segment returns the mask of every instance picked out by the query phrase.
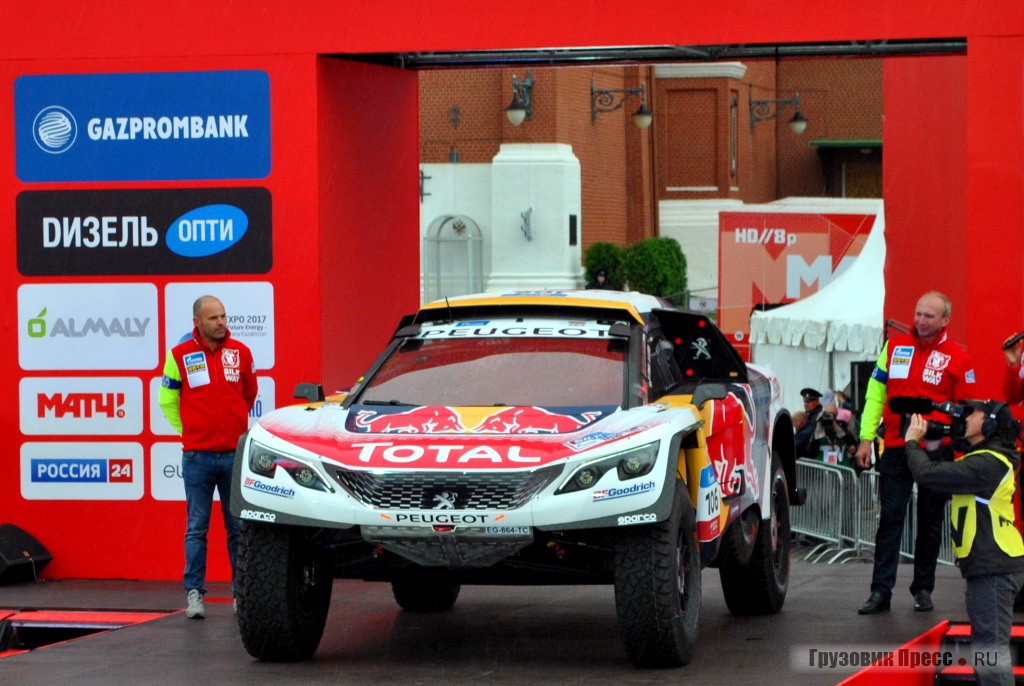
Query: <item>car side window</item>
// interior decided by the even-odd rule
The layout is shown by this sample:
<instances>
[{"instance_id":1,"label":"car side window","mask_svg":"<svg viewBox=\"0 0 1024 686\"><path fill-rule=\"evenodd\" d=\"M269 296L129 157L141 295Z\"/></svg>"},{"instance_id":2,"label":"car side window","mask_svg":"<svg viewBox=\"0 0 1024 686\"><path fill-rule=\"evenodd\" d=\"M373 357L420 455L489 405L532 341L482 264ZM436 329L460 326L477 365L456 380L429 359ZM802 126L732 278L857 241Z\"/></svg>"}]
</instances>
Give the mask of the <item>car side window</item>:
<instances>
[{"instance_id":1,"label":"car side window","mask_svg":"<svg viewBox=\"0 0 1024 686\"><path fill-rule=\"evenodd\" d=\"M674 355L674 345L658 333L648 338L648 357L650 368L651 392L651 398L655 399L671 391L681 382L681 373Z\"/></svg>"}]
</instances>

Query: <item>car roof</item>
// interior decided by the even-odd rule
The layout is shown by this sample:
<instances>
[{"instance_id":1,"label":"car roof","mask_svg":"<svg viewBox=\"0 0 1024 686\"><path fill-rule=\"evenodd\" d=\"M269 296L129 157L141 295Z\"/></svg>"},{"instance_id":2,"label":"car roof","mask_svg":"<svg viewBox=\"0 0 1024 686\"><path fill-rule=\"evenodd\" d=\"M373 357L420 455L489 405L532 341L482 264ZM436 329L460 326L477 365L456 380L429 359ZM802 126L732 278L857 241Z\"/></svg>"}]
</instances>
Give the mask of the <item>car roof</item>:
<instances>
[{"instance_id":1,"label":"car roof","mask_svg":"<svg viewBox=\"0 0 1024 686\"><path fill-rule=\"evenodd\" d=\"M563 290L559 291L514 291L499 293L488 293L457 296L424 304L415 318L417 322L435 320L440 316L447 317L451 314L461 317L479 315L498 316L506 310L510 315L526 311L538 312L548 310L586 313L590 316L603 316L620 319L627 318L641 324L645 323L646 315L656 309L672 308L670 304L657 297L643 293L596 290Z\"/></svg>"}]
</instances>

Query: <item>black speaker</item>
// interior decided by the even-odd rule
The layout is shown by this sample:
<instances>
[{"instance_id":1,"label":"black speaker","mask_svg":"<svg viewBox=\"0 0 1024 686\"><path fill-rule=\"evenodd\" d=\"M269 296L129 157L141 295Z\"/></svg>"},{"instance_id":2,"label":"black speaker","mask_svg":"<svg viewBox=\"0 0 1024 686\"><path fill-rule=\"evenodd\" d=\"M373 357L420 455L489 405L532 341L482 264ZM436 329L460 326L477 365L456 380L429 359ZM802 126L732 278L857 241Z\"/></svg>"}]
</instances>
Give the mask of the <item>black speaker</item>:
<instances>
[{"instance_id":1,"label":"black speaker","mask_svg":"<svg viewBox=\"0 0 1024 686\"><path fill-rule=\"evenodd\" d=\"M52 556L41 543L22 529L12 524L1 524L0 529L0 585L37 580L42 569L52 560Z\"/></svg>"},{"instance_id":2,"label":"black speaker","mask_svg":"<svg viewBox=\"0 0 1024 686\"><path fill-rule=\"evenodd\" d=\"M854 405L853 411L856 415L863 411L866 391L869 379L877 363L870 361L857 361L851 363L851 400Z\"/></svg>"}]
</instances>

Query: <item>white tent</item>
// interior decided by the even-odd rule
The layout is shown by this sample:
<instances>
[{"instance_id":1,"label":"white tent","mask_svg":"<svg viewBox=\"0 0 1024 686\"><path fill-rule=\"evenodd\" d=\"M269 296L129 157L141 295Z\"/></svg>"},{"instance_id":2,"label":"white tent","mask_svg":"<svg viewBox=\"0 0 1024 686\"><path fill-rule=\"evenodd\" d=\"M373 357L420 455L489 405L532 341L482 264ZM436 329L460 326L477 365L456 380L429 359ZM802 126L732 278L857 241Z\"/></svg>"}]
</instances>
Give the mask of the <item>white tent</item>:
<instances>
[{"instance_id":1,"label":"white tent","mask_svg":"<svg viewBox=\"0 0 1024 686\"><path fill-rule=\"evenodd\" d=\"M799 391L807 386L823 392L829 389L842 389L850 382L850 362L876 360L883 341L884 267L886 250L884 235L884 213L880 208L875 223L860 254L849 268L824 288L802 300L771 310L753 312L750 324L751 357L754 363L771 368L779 377L783 404L792 410L802 408Z\"/></svg>"}]
</instances>

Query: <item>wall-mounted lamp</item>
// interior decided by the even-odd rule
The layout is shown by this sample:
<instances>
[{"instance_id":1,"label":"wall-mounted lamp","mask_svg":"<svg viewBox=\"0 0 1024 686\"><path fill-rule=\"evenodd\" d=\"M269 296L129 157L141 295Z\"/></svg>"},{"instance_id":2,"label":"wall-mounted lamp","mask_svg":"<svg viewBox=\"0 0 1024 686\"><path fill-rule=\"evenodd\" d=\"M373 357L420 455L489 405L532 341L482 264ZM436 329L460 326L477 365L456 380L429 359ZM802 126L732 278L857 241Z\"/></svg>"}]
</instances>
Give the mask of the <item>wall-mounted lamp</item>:
<instances>
[{"instance_id":1,"label":"wall-mounted lamp","mask_svg":"<svg viewBox=\"0 0 1024 686\"><path fill-rule=\"evenodd\" d=\"M532 227L531 223L532 211L532 206L524 212L521 212L520 215L523 221L520 227L527 241L532 241Z\"/></svg>"},{"instance_id":2,"label":"wall-mounted lamp","mask_svg":"<svg viewBox=\"0 0 1024 686\"><path fill-rule=\"evenodd\" d=\"M748 96L750 109L750 127L752 133L757 122L772 120L778 117L781 108L788 105L793 106L795 110L793 117L789 120L789 127L795 134L799 135L803 133L807 126L807 120L800 111L800 96L798 92L794 94L794 98L782 99L766 99L762 100L752 99L752 89Z\"/></svg>"},{"instance_id":3,"label":"wall-mounted lamp","mask_svg":"<svg viewBox=\"0 0 1024 686\"><path fill-rule=\"evenodd\" d=\"M514 126L518 126L526 119L532 119L532 89L534 82L531 71L527 70L525 80L521 82L517 80L516 74L512 74L513 99L505 112L510 123Z\"/></svg>"},{"instance_id":4,"label":"wall-mounted lamp","mask_svg":"<svg viewBox=\"0 0 1024 686\"><path fill-rule=\"evenodd\" d=\"M633 120L638 128L645 129L649 127L653 118L651 111L647 108L645 83L642 82L640 88L624 89L596 89L592 80L591 85L592 117L592 123L595 123L599 113L613 112L621 108L630 97L639 95L641 99L641 105L633 115ZM622 95L617 103L615 95Z\"/></svg>"}]
</instances>

